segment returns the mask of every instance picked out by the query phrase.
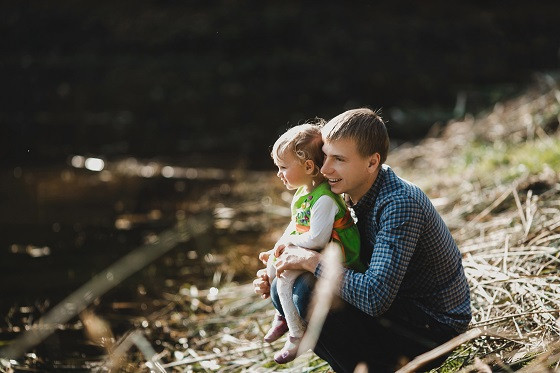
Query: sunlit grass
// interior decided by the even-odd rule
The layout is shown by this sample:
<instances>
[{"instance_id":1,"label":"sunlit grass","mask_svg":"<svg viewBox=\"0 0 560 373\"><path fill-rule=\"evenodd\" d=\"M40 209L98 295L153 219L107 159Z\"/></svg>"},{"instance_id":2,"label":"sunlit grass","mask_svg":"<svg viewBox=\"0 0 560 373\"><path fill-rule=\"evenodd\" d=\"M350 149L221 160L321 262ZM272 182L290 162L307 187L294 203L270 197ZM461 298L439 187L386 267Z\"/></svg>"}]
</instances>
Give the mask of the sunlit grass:
<instances>
[{"instance_id":1,"label":"sunlit grass","mask_svg":"<svg viewBox=\"0 0 560 373\"><path fill-rule=\"evenodd\" d=\"M475 352L475 348L471 344L467 344L464 346L456 349L446 360L440 367L431 371L431 373L454 373L460 370L469 360Z\"/></svg>"},{"instance_id":2,"label":"sunlit grass","mask_svg":"<svg viewBox=\"0 0 560 373\"><path fill-rule=\"evenodd\" d=\"M493 329L456 346L450 357L434 372L447 373L501 369L514 372L527 364L534 371L545 365L557 369L559 362L560 336L558 320L560 306L558 273L560 242L560 139L557 133L531 133L507 108L498 112L505 117L462 122L451 135L428 139L423 143L398 150L389 164L396 169L398 175L420 186L432 199L449 227L463 255L463 263L471 291L473 318L471 330ZM143 371L155 361L171 371L190 371L329 372L329 365L314 354L306 353L290 364L277 365L271 356L281 347L283 339L271 344L263 342L264 332L270 325L274 311L270 301L261 299L254 293L250 281L261 264L257 258L258 252L271 247L289 219L289 195L272 172L264 173L239 171L240 176L224 178L219 187L202 191L194 210L188 210L185 203L177 217L178 228L187 222L184 211L207 211L209 219L205 224L212 232L182 247L182 261L179 255L168 260L169 265L177 264L178 273L170 278L155 296L152 311L131 318L131 330L115 340L116 350L107 351L107 359L97 363L104 368L120 361L127 371ZM177 177L179 184L205 176L209 179L224 175L215 172L204 174L202 169L166 168L160 173L163 178ZM162 212L152 213L139 215L121 214L118 218L128 223L114 224L119 229L144 221L160 220ZM131 349L130 335L154 347L157 355ZM507 128L510 137L485 136L493 124ZM550 118L558 117L558 104L546 106L554 114L545 120L534 119L532 123L554 124ZM135 161L133 175L145 178L153 173ZM539 99L528 102L537 106L533 111L539 113L548 101ZM190 276L194 266L199 266L205 279ZM0 370L16 363L0 359ZM24 251L25 247L13 246L12 252ZM510 105L514 112L524 105Z\"/></svg>"},{"instance_id":3,"label":"sunlit grass","mask_svg":"<svg viewBox=\"0 0 560 373\"><path fill-rule=\"evenodd\" d=\"M548 167L554 169L560 169L560 139L556 138L547 138L543 140L536 140L524 142L520 144L513 144L505 142L497 142L493 144L487 144L477 143L465 148L462 158L465 167L472 168L474 167L480 176L498 173L511 177L519 176L524 173L539 173Z\"/></svg>"},{"instance_id":4,"label":"sunlit grass","mask_svg":"<svg viewBox=\"0 0 560 373\"><path fill-rule=\"evenodd\" d=\"M490 334L470 341L458 347L442 366L431 372L504 371L545 371L549 368L558 369L558 346L560 342L557 321L558 298L554 294L557 284L560 217L559 202L560 139L558 131L560 92L555 89L524 96L500 105L487 115L454 123L441 137L427 139L417 145L404 147L389 159L399 175L421 187L429 195L448 225L464 257L463 262L471 290L473 317L472 329L482 326L491 328Z\"/></svg>"}]
</instances>

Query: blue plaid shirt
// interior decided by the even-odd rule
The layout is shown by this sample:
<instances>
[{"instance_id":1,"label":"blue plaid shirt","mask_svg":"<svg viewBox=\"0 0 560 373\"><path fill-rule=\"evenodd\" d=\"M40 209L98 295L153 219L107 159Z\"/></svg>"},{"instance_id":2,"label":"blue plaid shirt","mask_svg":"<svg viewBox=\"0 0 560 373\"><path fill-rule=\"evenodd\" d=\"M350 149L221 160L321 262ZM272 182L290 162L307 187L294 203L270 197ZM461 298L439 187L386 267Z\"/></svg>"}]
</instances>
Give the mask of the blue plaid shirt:
<instances>
[{"instance_id":1,"label":"blue plaid shirt","mask_svg":"<svg viewBox=\"0 0 560 373\"><path fill-rule=\"evenodd\" d=\"M341 286L341 297L364 312L373 316L378 316L386 312L396 298L411 301L437 320L461 332L465 331L471 319L470 297L469 289L462 264L462 258L449 230L429 199L420 188L398 177L389 166L383 165L376 180L370 189L352 208L356 218L361 238L361 259L363 263L370 263L366 273L360 273L349 269L345 269ZM321 272L321 264L315 272L318 277Z\"/></svg>"}]
</instances>

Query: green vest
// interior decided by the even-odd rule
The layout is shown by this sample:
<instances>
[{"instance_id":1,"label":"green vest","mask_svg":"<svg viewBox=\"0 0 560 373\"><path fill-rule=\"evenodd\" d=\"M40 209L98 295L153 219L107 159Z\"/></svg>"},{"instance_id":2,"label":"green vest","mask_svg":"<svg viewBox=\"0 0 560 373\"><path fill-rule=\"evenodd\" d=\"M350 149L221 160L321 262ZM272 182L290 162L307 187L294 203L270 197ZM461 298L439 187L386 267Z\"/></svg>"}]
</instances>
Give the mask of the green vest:
<instances>
[{"instance_id":1,"label":"green vest","mask_svg":"<svg viewBox=\"0 0 560 373\"><path fill-rule=\"evenodd\" d=\"M326 181L315 188L312 192L305 194L302 187L298 188L293 198L291 207L292 217L296 225L296 230L290 234L300 234L309 230L311 210L314 204L321 196L325 195L333 199L339 210L336 215L331 238L342 246L344 261L344 265L357 271L364 272L366 268L359 260L360 240L358 229L354 223L346 206L344 201L341 196L332 192Z\"/></svg>"}]
</instances>

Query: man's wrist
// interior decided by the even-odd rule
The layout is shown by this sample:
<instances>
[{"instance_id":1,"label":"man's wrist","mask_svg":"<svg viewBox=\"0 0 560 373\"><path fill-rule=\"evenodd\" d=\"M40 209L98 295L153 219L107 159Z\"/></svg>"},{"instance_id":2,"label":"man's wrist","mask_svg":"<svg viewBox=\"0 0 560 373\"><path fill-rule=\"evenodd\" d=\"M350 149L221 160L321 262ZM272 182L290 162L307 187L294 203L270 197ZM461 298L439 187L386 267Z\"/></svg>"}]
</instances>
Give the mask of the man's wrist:
<instances>
[{"instance_id":1,"label":"man's wrist","mask_svg":"<svg viewBox=\"0 0 560 373\"><path fill-rule=\"evenodd\" d=\"M322 272L322 267L321 262L319 262L316 267L314 272L313 273L316 278L319 278L321 276Z\"/></svg>"},{"instance_id":2,"label":"man's wrist","mask_svg":"<svg viewBox=\"0 0 560 373\"><path fill-rule=\"evenodd\" d=\"M319 266L321 255L317 252L313 252L312 256L307 261L306 263L308 267L307 268L308 271L314 274L315 274L318 266Z\"/></svg>"}]
</instances>

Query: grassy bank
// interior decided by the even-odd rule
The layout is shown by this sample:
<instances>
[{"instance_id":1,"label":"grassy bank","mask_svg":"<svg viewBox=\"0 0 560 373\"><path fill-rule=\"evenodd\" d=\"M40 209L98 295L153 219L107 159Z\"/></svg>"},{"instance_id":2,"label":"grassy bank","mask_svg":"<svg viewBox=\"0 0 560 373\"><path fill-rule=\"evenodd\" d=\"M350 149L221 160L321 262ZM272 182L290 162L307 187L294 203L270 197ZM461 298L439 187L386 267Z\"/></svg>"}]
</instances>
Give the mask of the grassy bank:
<instances>
[{"instance_id":1,"label":"grassy bank","mask_svg":"<svg viewBox=\"0 0 560 373\"><path fill-rule=\"evenodd\" d=\"M451 346L453 354L438 371L442 372L537 371L557 371L560 363L560 203L560 89L555 81L548 79L518 97L499 104L484 113L449 123L443 128L434 127L431 136L416 144L404 144L393 150L387 162L398 174L420 186L426 191L450 228L461 251L471 291L473 318L470 329L461 341ZM283 345L283 339L270 346L262 340L274 312L269 300L260 300L253 292L250 280L259 265L256 256L259 251L272 245L289 219L285 209L290 198L272 172L240 172L229 187L222 187L219 201L201 197L197 209L211 209L214 213L213 233L217 242L228 240L227 249L205 255L205 273L214 271L205 288L177 280L169 283L152 304L153 313L130 317L133 327L126 333L112 336L111 325L93 312L84 313L76 324L87 332L93 344L106 348L107 354L103 359L87 363L92 370L207 372L267 371L326 372L330 367L309 351L286 366L275 365L272 358L274 352ZM28 367L35 365L40 358L27 354ZM10 369L10 361L2 361L0 368Z\"/></svg>"},{"instance_id":2,"label":"grassy bank","mask_svg":"<svg viewBox=\"0 0 560 373\"><path fill-rule=\"evenodd\" d=\"M548 366L558 369L560 293L559 285L560 227L560 138L558 127L560 108L560 92L555 84L536 88L515 99L500 104L481 116L451 123L436 137L430 138L415 146L408 146L393 153L392 160L400 173L424 187L448 223L463 255L465 268L471 289L473 316L471 329L480 328L480 336L458 348L441 371L496 371L546 371Z\"/></svg>"},{"instance_id":3,"label":"grassy bank","mask_svg":"<svg viewBox=\"0 0 560 373\"><path fill-rule=\"evenodd\" d=\"M388 162L403 177L420 185L428 194L450 227L463 255L465 268L471 289L473 316L470 332L474 331L470 340L455 346L453 354L441 368L441 372L502 371L543 371L549 367L557 370L560 359L560 189L560 132L557 125L560 112L560 92L554 82L537 87L513 100L501 103L485 113L453 122L420 143L403 145L392 152ZM312 353L307 353L286 366L277 366L272 359L273 352L283 344L282 340L271 346L261 340L273 314L270 303L259 299L254 295L250 284L229 283L212 290L169 294L165 297L175 305L181 305L188 313L171 312L166 315L154 315L154 319L165 319L168 343L157 357L164 368L179 371L329 371L329 367ZM267 210L269 214L285 202L273 198L280 190L267 188L261 193L268 194L272 201ZM137 367L138 362L127 361L120 367Z\"/></svg>"},{"instance_id":4,"label":"grassy bank","mask_svg":"<svg viewBox=\"0 0 560 373\"><path fill-rule=\"evenodd\" d=\"M560 341L560 269L560 182L560 133L558 126L560 111L560 92L554 83L537 87L513 100L501 103L485 113L450 123L441 131L417 144L407 144L393 151L388 162L397 172L425 189L450 227L464 257L464 264L471 289L473 314L471 329L476 337L456 347L453 354L441 368L441 372L459 372L500 370L507 371L545 371L545 366L558 369ZM176 361L168 364L179 370L329 371L329 367L310 352L288 366L276 366L272 360L272 352L282 344L270 346L261 341L273 312L267 301L261 301L252 294L250 285L236 285L225 290L211 312L196 320L199 326L207 334L183 354L173 355Z\"/></svg>"}]
</instances>

